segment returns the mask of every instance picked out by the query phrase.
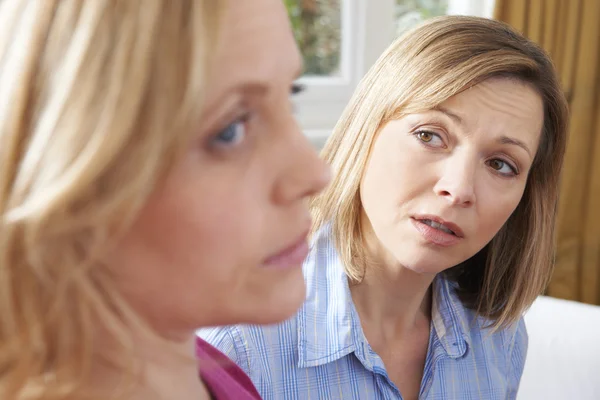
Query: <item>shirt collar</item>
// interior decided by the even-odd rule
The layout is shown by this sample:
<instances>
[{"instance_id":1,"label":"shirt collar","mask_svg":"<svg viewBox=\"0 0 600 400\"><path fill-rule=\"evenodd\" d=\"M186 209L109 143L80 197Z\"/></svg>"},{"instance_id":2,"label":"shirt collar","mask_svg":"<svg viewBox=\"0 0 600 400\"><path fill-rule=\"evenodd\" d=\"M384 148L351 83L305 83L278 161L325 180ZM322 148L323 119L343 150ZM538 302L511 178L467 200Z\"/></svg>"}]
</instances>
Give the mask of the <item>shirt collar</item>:
<instances>
[{"instance_id":1,"label":"shirt collar","mask_svg":"<svg viewBox=\"0 0 600 400\"><path fill-rule=\"evenodd\" d=\"M445 278L443 274L439 274L434 280L432 287L432 323L436 333L437 337L448 356L452 358L458 358L463 356L471 344L469 332L470 332L470 327L475 321L473 312L467 309L460 300L456 291L455 284Z\"/></svg>"}]
</instances>

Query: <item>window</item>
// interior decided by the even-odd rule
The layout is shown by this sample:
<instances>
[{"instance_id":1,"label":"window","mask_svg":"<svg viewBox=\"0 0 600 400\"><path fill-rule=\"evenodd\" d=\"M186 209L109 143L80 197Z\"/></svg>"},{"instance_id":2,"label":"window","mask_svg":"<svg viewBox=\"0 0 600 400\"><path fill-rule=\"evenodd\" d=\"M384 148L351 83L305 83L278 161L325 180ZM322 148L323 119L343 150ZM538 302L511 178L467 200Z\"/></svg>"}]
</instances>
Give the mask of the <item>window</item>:
<instances>
[{"instance_id":1,"label":"window","mask_svg":"<svg viewBox=\"0 0 600 400\"><path fill-rule=\"evenodd\" d=\"M448 0L396 0L395 10L396 26L396 35L400 35L409 29L427 19L433 17L447 14L448 8Z\"/></svg>"},{"instance_id":2,"label":"window","mask_svg":"<svg viewBox=\"0 0 600 400\"><path fill-rule=\"evenodd\" d=\"M304 58L305 74L300 80L308 89L296 97L298 118L303 130L311 137L325 138L341 114L360 78L364 74L362 63L363 51L359 50L364 40L364 34L360 31L365 28L361 17L368 0L284 0L286 5L296 40Z\"/></svg>"},{"instance_id":3,"label":"window","mask_svg":"<svg viewBox=\"0 0 600 400\"><path fill-rule=\"evenodd\" d=\"M394 38L413 26L430 17L447 14L473 15L491 17L493 12L494 0L284 0L290 19L296 40L304 57L305 73L300 80L308 89L298 97L298 119L303 130L317 146L321 145L333 128L361 78Z\"/></svg>"},{"instance_id":4,"label":"window","mask_svg":"<svg viewBox=\"0 0 600 400\"><path fill-rule=\"evenodd\" d=\"M342 40L341 29L341 0L286 0L285 3L296 40L303 53L305 72L306 76L314 76L339 77L341 73L340 69L341 57L341 44Z\"/></svg>"}]
</instances>

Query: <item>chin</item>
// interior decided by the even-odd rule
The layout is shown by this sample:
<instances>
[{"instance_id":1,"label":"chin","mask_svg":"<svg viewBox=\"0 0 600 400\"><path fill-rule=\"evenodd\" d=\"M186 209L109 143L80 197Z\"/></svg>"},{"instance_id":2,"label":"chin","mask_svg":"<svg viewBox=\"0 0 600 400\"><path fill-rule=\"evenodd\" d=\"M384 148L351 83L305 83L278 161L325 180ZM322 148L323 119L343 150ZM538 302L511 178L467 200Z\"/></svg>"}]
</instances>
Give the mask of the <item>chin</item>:
<instances>
[{"instance_id":1,"label":"chin","mask_svg":"<svg viewBox=\"0 0 600 400\"><path fill-rule=\"evenodd\" d=\"M451 265L447 265L449 260L444 259L440 259L440 257L432 257L430 254L422 257L414 257L410 259L400 260L399 259L399 263L404 266L408 269L418 274L437 274L451 267Z\"/></svg>"},{"instance_id":2,"label":"chin","mask_svg":"<svg viewBox=\"0 0 600 400\"><path fill-rule=\"evenodd\" d=\"M275 279L266 279L261 281L260 287L253 287L251 295L243 296L238 300L234 306L237 312L230 314L233 316L228 323L221 325L240 324L275 324L293 317L298 311L303 304L306 298L306 287L301 267L284 277L279 276Z\"/></svg>"},{"instance_id":3,"label":"chin","mask_svg":"<svg viewBox=\"0 0 600 400\"><path fill-rule=\"evenodd\" d=\"M410 264L406 264L405 268L417 274L422 275L436 274L440 272L441 272L438 267L435 267L430 265Z\"/></svg>"},{"instance_id":4,"label":"chin","mask_svg":"<svg viewBox=\"0 0 600 400\"><path fill-rule=\"evenodd\" d=\"M437 274L446 270L460 263L460 257L456 257L456 254L451 254L445 249L418 248L408 249L404 248L395 252L396 258L400 264L414 272L420 274Z\"/></svg>"},{"instance_id":5,"label":"chin","mask_svg":"<svg viewBox=\"0 0 600 400\"><path fill-rule=\"evenodd\" d=\"M258 324L274 324L285 321L295 315L303 304L306 298L306 287L303 279L301 283L292 288L281 288L269 296L272 300L267 303L261 304L256 310L249 323Z\"/></svg>"}]
</instances>

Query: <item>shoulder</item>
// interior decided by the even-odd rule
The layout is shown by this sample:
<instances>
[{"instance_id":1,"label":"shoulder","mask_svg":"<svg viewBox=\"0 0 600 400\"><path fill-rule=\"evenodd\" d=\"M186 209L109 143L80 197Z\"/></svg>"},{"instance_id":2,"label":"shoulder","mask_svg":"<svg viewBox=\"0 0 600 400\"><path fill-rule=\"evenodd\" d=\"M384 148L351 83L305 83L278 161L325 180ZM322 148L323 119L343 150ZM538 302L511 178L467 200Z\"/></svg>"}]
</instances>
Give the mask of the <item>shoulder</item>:
<instances>
[{"instance_id":1,"label":"shoulder","mask_svg":"<svg viewBox=\"0 0 600 400\"><path fill-rule=\"evenodd\" d=\"M507 398L516 399L522 375L523 375L528 347L528 335L524 319L521 317L514 325L508 328L503 331L503 343L507 369L506 374L508 383L507 388L508 394Z\"/></svg>"},{"instance_id":2,"label":"shoulder","mask_svg":"<svg viewBox=\"0 0 600 400\"><path fill-rule=\"evenodd\" d=\"M495 321L477 315L475 311L464 305L457 294L455 284L445 279L441 279L436 282L438 286L436 301L436 306L442 320L446 323L445 330L451 334L456 332L465 339L471 352L482 355L489 363L511 367L512 357L523 358L526 352L528 343L526 327L522 317L515 322L505 327L494 330L491 327Z\"/></svg>"},{"instance_id":3,"label":"shoulder","mask_svg":"<svg viewBox=\"0 0 600 400\"><path fill-rule=\"evenodd\" d=\"M524 318L520 317L517 321L503 328L499 329L492 333L488 333L492 330L488 328L492 322L490 320L482 318L478 318L478 327L483 333L483 338L488 338L496 343L498 347L500 347L507 360L511 360L514 357L522 357L524 359L528 344L528 336Z\"/></svg>"},{"instance_id":4,"label":"shoulder","mask_svg":"<svg viewBox=\"0 0 600 400\"><path fill-rule=\"evenodd\" d=\"M504 335L504 343L505 351L512 364L513 368L522 369L524 365L528 346L528 335L524 319L522 316L513 326L505 330Z\"/></svg>"},{"instance_id":5,"label":"shoulder","mask_svg":"<svg viewBox=\"0 0 600 400\"><path fill-rule=\"evenodd\" d=\"M520 318L515 322L505 327L493 331L490 327L494 322L484 317L477 317L475 312L469 309L465 312L472 316L474 323L474 328L470 330L469 334L472 340L479 343L482 347L494 347L496 351L500 351L503 356L503 361L510 365L512 357L522 358L524 359L528 344L528 338L527 331L523 317Z\"/></svg>"},{"instance_id":6,"label":"shoulder","mask_svg":"<svg viewBox=\"0 0 600 400\"><path fill-rule=\"evenodd\" d=\"M520 379L524 369L525 362L528 346L528 336L527 331L523 317L520 317L517 321L506 327L497 330L492 333L488 327L492 321L478 317L480 333L476 341L481 348L481 352L485 354L490 363L495 365L504 376L507 381L509 392L516 394ZM508 398L513 398L512 395Z\"/></svg>"}]
</instances>

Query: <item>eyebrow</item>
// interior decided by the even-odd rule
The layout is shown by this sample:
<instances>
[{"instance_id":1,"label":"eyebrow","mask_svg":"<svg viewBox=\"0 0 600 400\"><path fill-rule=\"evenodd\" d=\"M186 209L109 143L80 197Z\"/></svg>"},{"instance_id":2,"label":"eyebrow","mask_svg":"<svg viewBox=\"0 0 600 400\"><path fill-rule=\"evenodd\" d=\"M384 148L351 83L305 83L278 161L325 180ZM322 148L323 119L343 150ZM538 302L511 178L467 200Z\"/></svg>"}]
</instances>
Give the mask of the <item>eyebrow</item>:
<instances>
[{"instance_id":1,"label":"eyebrow","mask_svg":"<svg viewBox=\"0 0 600 400\"><path fill-rule=\"evenodd\" d=\"M464 123L463 119L458 115L445 108L441 106L438 106L432 109L435 111L441 112L453 120L458 124L463 125Z\"/></svg>"},{"instance_id":2,"label":"eyebrow","mask_svg":"<svg viewBox=\"0 0 600 400\"><path fill-rule=\"evenodd\" d=\"M256 95L262 95L266 94L269 90L269 88L266 82L250 82L252 83L247 83L235 86L231 88L228 92L230 93L239 91L245 94Z\"/></svg>"},{"instance_id":3,"label":"eyebrow","mask_svg":"<svg viewBox=\"0 0 600 400\"><path fill-rule=\"evenodd\" d=\"M506 136L501 136L503 137L498 138L498 142L502 144L514 145L520 147L524 150L531 156L531 152L527 145L523 142L517 139ZM458 115L443 107L439 106L432 109L442 113L446 115L453 120L458 124L463 124L464 122L462 118Z\"/></svg>"},{"instance_id":4,"label":"eyebrow","mask_svg":"<svg viewBox=\"0 0 600 400\"><path fill-rule=\"evenodd\" d=\"M262 81L256 81L235 86L229 89L226 93L230 93L238 91L245 94L254 95L264 95L269 92L269 87L268 82ZM291 94L294 95L299 93L305 90L305 85L296 81L296 80L301 78L304 72L304 65L302 64L297 70L294 76L297 77L293 83L290 89Z\"/></svg>"},{"instance_id":5,"label":"eyebrow","mask_svg":"<svg viewBox=\"0 0 600 400\"><path fill-rule=\"evenodd\" d=\"M520 147L526 151L530 156L532 155L530 150L525 143L515 138L512 138L507 136L503 136L498 139L499 143L513 145Z\"/></svg>"},{"instance_id":6,"label":"eyebrow","mask_svg":"<svg viewBox=\"0 0 600 400\"><path fill-rule=\"evenodd\" d=\"M269 92L269 88L267 84L261 83L250 83L242 85L233 88L228 92L234 92L238 91L247 95L251 95L260 96L265 95ZM290 88L290 94L293 96L302 93L306 89L306 85L297 82L293 82Z\"/></svg>"}]
</instances>

